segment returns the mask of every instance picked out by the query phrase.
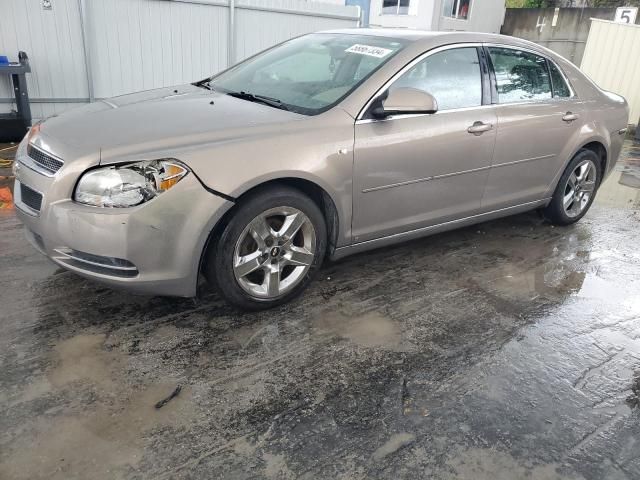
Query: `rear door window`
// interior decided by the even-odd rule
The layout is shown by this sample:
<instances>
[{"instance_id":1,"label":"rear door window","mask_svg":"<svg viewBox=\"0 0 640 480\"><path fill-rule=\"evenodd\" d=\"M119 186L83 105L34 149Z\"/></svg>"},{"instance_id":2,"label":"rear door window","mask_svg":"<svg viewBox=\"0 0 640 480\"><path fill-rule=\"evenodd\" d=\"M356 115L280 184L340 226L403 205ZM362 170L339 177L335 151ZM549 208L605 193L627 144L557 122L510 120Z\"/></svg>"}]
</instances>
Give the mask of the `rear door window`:
<instances>
[{"instance_id":1,"label":"rear door window","mask_svg":"<svg viewBox=\"0 0 640 480\"><path fill-rule=\"evenodd\" d=\"M536 54L511 48L489 47L488 49L495 73L499 103L510 103L526 101L538 101L552 98L551 81L545 58Z\"/></svg>"}]
</instances>

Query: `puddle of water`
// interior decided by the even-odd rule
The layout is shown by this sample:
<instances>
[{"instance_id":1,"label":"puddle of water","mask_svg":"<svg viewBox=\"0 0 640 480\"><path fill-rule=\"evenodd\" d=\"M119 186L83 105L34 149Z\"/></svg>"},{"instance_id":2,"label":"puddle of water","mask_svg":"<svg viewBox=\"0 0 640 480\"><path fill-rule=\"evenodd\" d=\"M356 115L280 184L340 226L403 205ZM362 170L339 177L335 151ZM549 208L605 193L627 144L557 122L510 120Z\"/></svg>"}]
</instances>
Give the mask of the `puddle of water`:
<instances>
[{"instance_id":1,"label":"puddle of water","mask_svg":"<svg viewBox=\"0 0 640 480\"><path fill-rule=\"evenodd\" d=\"M615 304L619 307L625 306L635 310L640 310L640 296L638 296L638 284L632 281L626 282L611 282L594 275L587 275L584 280L578 294L581 297L596 299L600 299L607 303Z\"/></svg>"},{"instance_id":2,"label":"puddle of water","mask_svg":"<svg viewBox=\"0 0 640 480\"><path fill-rule=\"evenodd\" d=\"M621 173L619 181L619 184L636 189L640 188L640 169L633 169L629 167L625 167Z\"/></svg>"},{"instance_id":3,"label":"puddle of water","mask_svg":"<svg viewBox=\"0 0 640 480\"><path fill-rule=\"evenodd\" d=\"M629 185L632 181L630 176L626 173L616 170L612 172L599 189L594 203L597 205L624 208L637 208L640 204L640 189Z\"/></svg>"},{"instance_id":4,"label":"puddle of water","mask_svg":"<svg viewBox=\"0 0 640 480\"><path fill-rule=\"evenodd\" d=\"M322 331L332 333L365 347L380 347L395 350L400 349L402 340L401 333L396 322L387 317L375 312L371 312L361 316L351 317L340 313L332 314L327 314L314 320L314 326Z\"/></svg>"},{"instance_id":5,"label":"puddle of water","mask_svg":"<svg viewBox=\"0 0 640 480\"><path fill-rule=\"evenodd\" d=\"M561 473L561 466L556 463L533 465L531 461L520 462L507 453L492 449L471 448L448 460L447 463L454 473L445 474L444 479L502 480L525 479L534 480L583 480L583 476L565 475Z\"/></svg>"},{"instance_id":6,"label":"puddle of water","mask_svg":"<svg viewBox=\"0 0 640 480\"><path fill-rule=\"evenodd\" d=\"M600 187L596 198L595 203L600 205L632 208L640 206L640 149L630 142L627 142L618 162L614 170Z\"/></svg>"},{"instance_id":7,"label":"puddle of water","mask_svg":"<svg viewBox=\"0 0 640 480\"><path fill-rule=\"evenodd\" d=\"M491 290L500 292L502 294L518 300L532 299L540 295L555 296L565 296L579 291L587 274L581 271L576 271L568 269L549 269L547 265L544 265L521 272L515 271L497 279L491 285Z\"/></svg>"}]
</instances>

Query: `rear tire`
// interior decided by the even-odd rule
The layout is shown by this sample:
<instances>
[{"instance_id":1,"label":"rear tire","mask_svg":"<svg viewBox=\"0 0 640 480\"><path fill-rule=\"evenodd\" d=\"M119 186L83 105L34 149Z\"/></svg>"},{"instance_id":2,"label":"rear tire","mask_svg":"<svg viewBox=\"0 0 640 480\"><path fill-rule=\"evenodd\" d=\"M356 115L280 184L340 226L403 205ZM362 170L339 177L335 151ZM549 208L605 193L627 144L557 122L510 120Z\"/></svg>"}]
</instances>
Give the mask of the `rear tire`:
<instances>
[{"instance_id":1,"label":"rear tire","mask_svg":"<svg viewBox=\"0 0 640 480\"><path fill-rule=\"evenodd\" d=\"M209 248L204 273L208 281L216 286L226 300L238 307L247 310L259 310L271 308L289 301L298 295L306 288L321 265L325 255L327 237L325 219L319 207L308 197L297 189L285 186L275 186L262 189L241 200L217 241Z\"/></svg>"},{"instance_id":2,"label":"rear tire","mask_svg":"<svg viewBox=\"0 0 640 480\"><path fill-rule=\"evenodd\" d=\"M602 170L599 156L591 150L581 149L573 158L563 173L559 181L550 203L542 211L545 218L555 225L565 226L575 223L585 215L593 202L602 178Z\"/></svg>"}]
</instances>

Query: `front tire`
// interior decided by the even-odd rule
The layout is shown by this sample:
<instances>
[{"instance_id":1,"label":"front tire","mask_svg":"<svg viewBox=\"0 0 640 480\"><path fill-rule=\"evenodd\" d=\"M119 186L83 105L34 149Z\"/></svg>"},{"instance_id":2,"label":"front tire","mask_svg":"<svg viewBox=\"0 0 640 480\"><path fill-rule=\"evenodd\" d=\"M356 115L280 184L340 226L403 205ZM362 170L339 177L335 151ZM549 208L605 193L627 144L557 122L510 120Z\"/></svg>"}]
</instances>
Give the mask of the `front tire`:
<instances>
[{"instance_id":1,"label":"front tire","mask_svg":"<svg viewBox=\"0 0 640 480\"><path fill-rule=\"evenodd\" d=\"M271 308L289 301L305 289L321 265L325 255L327 234L324 217L318 206L308 197L297 189L283 186L262 189L241 200L218 240L210 247L204 273L209 282L216 285L226 300L244 310L259 310Z\"/></svg>"},{"instance_id":2,"label":"front tire","mask_svg":"<svg viewBox=\"0 0 640 480\"><path fill-rule=\"evenodd\" d=\"M549 205L542 210L544 217L554 224L564 226L575 223L585 215L593 202L602 178L600 159L596 153L590 150L582 149L574 156L561 177Z\"/></svg>"}]
</instances>

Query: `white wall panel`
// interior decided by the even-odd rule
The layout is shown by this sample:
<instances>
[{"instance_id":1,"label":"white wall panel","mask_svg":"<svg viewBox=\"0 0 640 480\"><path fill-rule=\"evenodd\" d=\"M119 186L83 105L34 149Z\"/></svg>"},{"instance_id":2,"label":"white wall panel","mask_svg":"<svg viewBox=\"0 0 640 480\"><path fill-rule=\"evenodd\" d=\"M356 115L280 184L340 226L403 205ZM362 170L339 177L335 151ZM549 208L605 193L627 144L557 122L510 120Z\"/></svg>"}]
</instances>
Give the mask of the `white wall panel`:
<instances>
[{"instance_id":1,"label":"white wall panel","mask_svg":"<svg viewBox=\"0 0 640 480\"><path fill-rule=\"evenodd\" d=\"M22 50L28 53L33 73L27 75L27 79L30 96L34 98L84 98L88 96L79 12L76 0L54 0L55 9L43 11L40 0L0 0L0 53L9 56L10 61L17 61L18 51ZM0 79L0 98L14 98L9 77L3 75ZM64 109L65 105L42 107L32 105L32 112L35 118L46 112ZM15 104L0 103L0 112L15 108Z\"/></svg>"},{"instance_id":2,"label":"white wall panel","mask_svg":"<svg viewBox=\"0 0 640 480\"><path fill-rule=\"evenodd\" d=\"M600 87L626 97L630 107L630 123L638 124L640 114L640 53L640 25L630 25L597 19L593 19L581 65L581 69Z\"/></svg>"},{"instance_id":3,"label":"white wall panel","mask_svg":"<svg viewBox=\"0 0 640 480\"><path fill-rule=\"evenodd\" d=\"M219 6L163 1L137 0L92 0L87 2L89 55L94 79L95 97L101 98L195 80L224 67L226 46L227 8Z\"/></svg>"},{"instance_id":4,"label":"white wall panel","mask_svg":"<svg viewBox=\"0 0 640 480\"><path fill-rule=\"evenodd\" d=\"M262 50L267 46L273 45L303 34L328 29L353 27L357 25L358 10L354 7L345 7L299 0L246 0L236 4L236 34L235 38L236 48L236 61L246 58ZM328 17L323 15L345 15L345 8L351 8L351 17L340 18ZM271 8L277 11L266 11Z\"/></svg>"},{"instance_id":5,"label":"white wall panel","mask_svg":"<svg viewBox=\"0 0 640 480\"><path fill-rule=\"evenodd\" d=\"M226 68L228 60L229 22L228 0L81 0L85 10L86 41L94 98L103 98L148 89L195 81ZM34 119L57 113L78 104L64 99L87 99L90 95L85 64L79 0L52 0L52 10L43 10L41 0L0 0L0 54L8 54L11 60L17 60L17 50L25 50L31 59L32 73L27 75ZM236 61L294 36L318 30L357 26L358 8L303 0L236 0L235 21ZM11 97L12 91L8 81L0 77L0 100ZM13 105L0 102L0 111L7 111ZM47 103L39 103L37 99L45 99Z\"/></svg>"}]
</instances>

